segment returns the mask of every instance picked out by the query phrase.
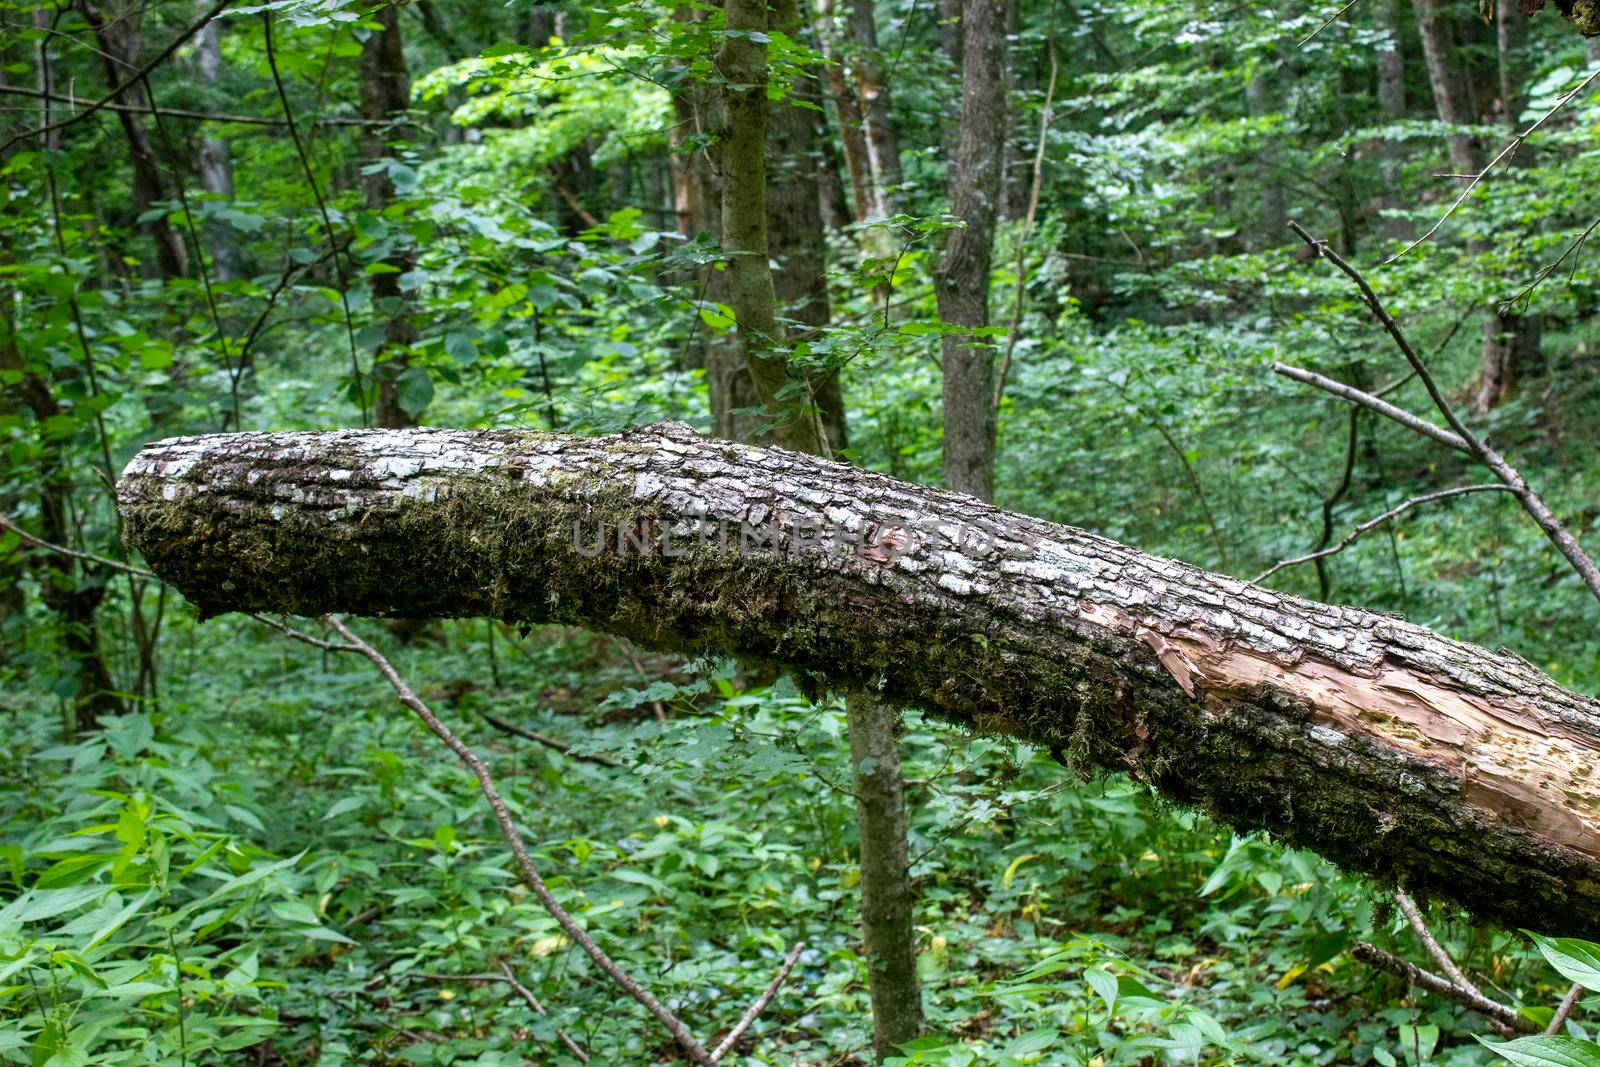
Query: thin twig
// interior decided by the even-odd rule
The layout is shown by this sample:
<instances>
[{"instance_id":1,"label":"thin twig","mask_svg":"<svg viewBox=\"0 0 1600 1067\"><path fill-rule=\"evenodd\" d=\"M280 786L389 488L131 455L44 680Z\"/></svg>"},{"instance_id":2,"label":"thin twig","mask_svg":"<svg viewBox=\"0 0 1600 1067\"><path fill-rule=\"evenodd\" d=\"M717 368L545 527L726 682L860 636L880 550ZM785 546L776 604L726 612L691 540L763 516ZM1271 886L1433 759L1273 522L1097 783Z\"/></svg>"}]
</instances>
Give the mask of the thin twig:
<instances>
[{"instance_id":1,"label":"thin twig","mask_svg":"<svg viewBox=\"0 0 1600 1067\"><path fill-rule=\"evenodd\" d=\"M1541 1028L1511 1007L1459 988L1446 978L1436 975L1367 942L1359 942L1350 949L1352 957L1370 966L1386 972L1489 1017L1502 1032L1537 1033Z\"/></svg>"},{"instance_id":2,"label":"thin twig","mask_svg":"<svg viewBox=\"0 0 1600 1067\"><path fill-rule=\"evenodd\" d=\"M503 959L499 964L505 982L509 984L537 1015L542 1017L546 1016L546 1011L533 993L517 979L514 972ZM561 1028L557 1028L556 1035L581 1063L587 1064L590 1060L588 1053L580 1046Z\"/></svg>"},{"instance_id":3,"label":"thin twig","mask_svg":"<svg viewBox=\"0 0 1600 1067\"><path fill-rule=\"evenodd\" d=\"M129 89L136 85L187 41L231 4L234 0L219 0L216 4L164 48L157 55L105 96L86 108L62 119L20 132L0 146L0 158L7 157L10 149L22 141L55 132L80 122L112 104Z\"/></svg>"},{"instance_id":4,"label":"thin twig","mask_svg":"<svg viewBox=\"0 0 1600 1067\"><path fill-rule=\"evenodd\" d=\"M323 622L338 632L358 653L368 659L388 681L402 703L467 766L474 776L514 857L525 883L572 941L577 944L601 971L653 1015L695 1063L711 1067L717 1062L680 1019L648 990L619 967L555 898L537 870L486 763L433 714L383 655L364 642L337 617L325 614Z\"/></svg>"},{"instance_id":5,"label":"thin twig","mask_svg":"<svg viewBox=\"0 0 1600 1067\"><path fill-rule=\"evenodd\" d=\"M25 542L41 549L129 574L133 576L160 581L159 576L148 570L94 554L73 549L46 541L26 531L7 515L0 513L0 527L9 530Z\"/></svg>"},{"instance_id":6,"label":"thin twig","mask_svg":"<svg viewBox=\"0 0 1600 1067\"><path fill-rule=\"evenodd\" d=\"M1599 67L1579 84L1565 94L1531 126L1514 136L1506 146L1481 170L1471 176L1469 182L1454 202L1428 231L1408 244L1385 262L1392 263L1431 238L1457 210L1495 167L1510 156L1537 130L1600 75Z\"/></svg>"},{"instance_id":7,"label":"thin twig","mask_svg":"<svg viewBox=\"0 0 1600 1067\"><path fill-rule=\"evenodd\" d=\"M730 1051L738 1040L753 1023L770 1002L797 962L805 946L805 942L797 942L789 952L778 972L761 995L750 1006L735 1026L711 1054L712 1062L718 1062Z\"/></svg>"},{"instance_id":8,"label":"thin twig","mask_svg":"<svg viewBox=\"0 0 1600 1067\"><path fill-rule=\"evenodd\" d=\"M573 759L614 768L620 766L616 761L604 756L578 753L573 751L571 744L515 724L479 709L480 716L495 728L512 735L545 746L562 753Z\"/></svg>"},{"instance_id":9,"label":"thin twig","mask_svg":"<svg viewBox=\"0 0 1600 1067\"><path fill-rule=\"evenodd\" d=\"M1297 47L1302 48L1339 19L1361 0L1350 0L1346 4L1321 24L1310 34L1297 43Z\"/></svg>"},{"instance_id":10,"label":"thin twig","mask_svg":"<svg viewBox=\"0 0 1600 1067\"><path fill-rule=\"evenodd\" d=\"M1394 896L1399 907L1421 943L1453 984L1462 990L1482 997L1482 992L1459 968L1448 953L1433 935L1416 903L1404 891L1396 890Z\"/></svg>"},{"instance_id":11,"label":"thin twig","mask_svg":"<svg viewBox=\"0 0 1600 1067\"><path fill-rule=\"evenodd\" d=\"M1033 162L1032 177L1028 204L1018 241L1013 302L1003 357L996 378L994 392L994 409L999 410L1013 361L1025 293L1026 257L1029 241L1035 224L1042 187L1043 167L1058 75L1058 61L1053 33L1047 45L1050 61L1050 72L1040 117L1038 141Z\"/></svg>"},{"instance_id":12,"label":"thin twig","mask_svg":"<svg viewBox=\"0 0 1600 1067\"><path fill-rule=\"evenodd\" d=\"M1277 362L1272 367L1274 373L1321 389L1349 402L1372 410L1416 432L1458 451L1471 452L1467 443L1445 429L1368 393L1303 368Z\"/></svg>"},{"instance_id":13,"label":"thin twig","mask_svg":"<svg viewBox=\"0 0 1600 1067\"><path fill-rule=\"evenodd\" d=\"M1457 487L1424 494L1407 500L1393 508L1355 527L1338 544L1300 556L1280 561L1253 579L1251 584L1258 584L1283 569L1322 559L1339 553L1366 534L1417 506L1460 495L1484 492L1513 492L1508 486L1490 483Z\"/></svg>"},{"instance_id":14,"label":"thin twig","mask_svg":"<svg viewBox=\"0 0 1600 1067\"><path fill-rule=\"evenodd\" d=\"M98 106L104 110L122 113L152 115L203 122L280 127L286 124L283 118L200 111L167 107L149 107L136 104L101 102ZM0 85L0 95L14 95L86 107L94 102L82 97L61 94L20 86ZM361 126L374 125L374 121L351 116L330 116L316 119L317 125L340 126Z\"/></svg>"},{"instance_id":15,"label":"thin twig","mask_svg":"<svg viewBox=\"0 0 1600 1067\"><path fill-rule=\"evenodd\" d=\"M272 12L266 9L262 14L264 31L265 53L291 138L308 184L318 207L333 256L333 261L340 289L340 296L352 366L353 381L364 426L369 424L367 403L348 298L348 284L343 263L337 252L338 243L328 210L306 149L297 128L288 96L276 62L272 24Z\"/></svg>"},{"instance_id":16,"label":"thin twig","mask_svg":"<svg viewBox=\"0 0 1600 1067\"><path fill-rule=\"evenodd\" d=\"M1583 246L1600 225L1600 218L1597 218L1568 245L1556 260L1541 269L1529 283L1515 296L1501 305L1499 310L1503 314L1516 304L1530 297L1533 291L1555 271L1566 259ZM1575 263L1574 273L1577 267Z\"/></svg>"},{"instance_id":17,"label":"thin twig","mask_svg":"<svg viewBox=\"0 0 1600 1067\"><path fill-rule=\"evenodd\" d=\"M1363 275L1324 241L1313 237L1295 221L1287 225L1324 259L1331 263L1354 282L1369 308L1391 337L1422 383L1436 409L1473 457L1513 492L1527 513L1568 561L1594 596L1600 600L1600 568L1538 494L1531 489L1521 474L1463 423L1443 394L1424 362ZM1418 425L1411 427L1437 439L1443 439L1439 428L1408 415Z\"/></svg>"},{"instance_id":18,"label":"thin twig","mask_svg":"<svg viewBox=\"0 0 1600 1067\"><path fill-rule=\"evenodd\" d=\"M1584 991L1584 986L1575 982L1569 989L1544 1032L1546 1036L1559 1034L1566 1021L1571 1015Z\"/></svg>"}]
</instances>

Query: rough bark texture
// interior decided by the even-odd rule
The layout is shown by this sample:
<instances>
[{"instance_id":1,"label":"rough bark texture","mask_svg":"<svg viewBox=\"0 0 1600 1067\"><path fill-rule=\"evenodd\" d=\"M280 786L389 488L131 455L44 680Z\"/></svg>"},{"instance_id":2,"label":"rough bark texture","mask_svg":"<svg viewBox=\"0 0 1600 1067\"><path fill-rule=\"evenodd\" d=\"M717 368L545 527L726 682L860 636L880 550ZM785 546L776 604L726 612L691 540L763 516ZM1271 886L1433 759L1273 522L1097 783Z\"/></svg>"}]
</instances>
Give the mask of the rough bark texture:
<instances>
[{"instance_id":1,"label":"rough bark texture","mask_svg":"<svg viewBox=\"0 0 1600 1067\"><path fill-rule=\"evenodd\" d=\"M844 160L851 182L853 210L856 222L860 222L883 211L874 199L871 167L859 103L849 83L849 79L841 58L836 32L833 26L834 0L818 0L818 25L820 42L827 61L823 74L829 95L835 105Z\"/></svg>"},{"instance_id":2,"label":"rough bark texture","mask_svg":"<svg viewBox=\"0 0 1600 1067\"><path fill-rule=\"evenodd\" d=\"M201 186L207 193L224 201L230 201L235 197L230 147L226 139L215 135L203 125L197 134L197 154ZM224 282L243 276L242 259L231 227L214 219L207 219L206 232L212 255L211 273L213 281ZM222 24L214 19L195 33L195 69L198 81L215 91L220 82L222 67L221 42Z\"/></svg>"},{"instance_id":3,"label":"rough bark texture","mask_svg":"<svg viewBox=\"0 0 1600 1067\"><path fill-rule=\"evenodd\" d=\"M141 8L134 7L102 13L96 5L85 2L80 6L94 33L108 85L119 85L140 67L142 55ZM168 200L168 194L150 140L137 110L118 110L116 115L127 142L132 173L131 196L141 216ZM163 214L140 225L154 239L159 276L167 280L182 277L188 274L188 254L180 234ZM141 85L132 89L111 102L128 104L136 109L150 109L153 103Z\"/></svg>"},{"instance_id":4,"label":"rough bark texture","mask_svg":"<svg viewBox=\"0 0 1600 1067\"><path fill-rule=\"evenodd\" d=\"M880 1060L897 1054L899 1046L920 1036L923 1018L921 991L917 973L913 913L915 897L909 877L904 783L898 745L899 719L897 710L870 694L856 692L847 697L847 718L859 830L863 938L873 1016L875 1051Z\"/></svg>"},{"instance_id":5,"label":"rough bark texture","mask_svg":"<svg viewBox=\"0 0 1600 1067\"><path fill-rule=\"evenodd\" d=\"M951 231L935 278L938 315L944 322L975 330L988 326L988 297L1005 126L1004 71L1004 0L966 0L962 19L964 60L960 140L951 186L951 211L965 226ZM964 333L943 336L943 476L948 487L986 500L992 498L995 454L994 351L991 340Z\"/></svg>"},{"instance_id":6,"label":"rough bark texture","mask_svg":"<svg viewBox=\"0 0 1600 1067\"><path fill-rule=\"evenodd\" d=\"M1376 50L1376 61L1378 77L1377 93L1382 116L1387 123L1403 122L1407 116L1404 19L1401 0L1381 0L1377 10L1377 20L1389 39ZM1384 184L1388 191L1380 199L1380 206L1387 211L1395 211L1405 206L1393 190L1400 188L1401 146L1395 141L1386 138L1380 146ZM1391 239L1408 240L1413 234L1414 228L1407 219L1391 215L1384 218L1384 234Z\"/></svg>"},{"instance_id":7,"label":"rough bark texture","mask_svg":"<svg viewBox=\"0 0 1600 1067\"><path fill-rule=\"evenodd\" d=\"M1464 79L1457 73L1453 35L1442 14L1440 0L1414 0L1419 32L1438 115L1442 122L1459 127L1472 125L1476 118L1468 102L1469 91ZM1482 167L1481 148L1473 134L1458 131L1447 138L1451 165L1458 175L1472 175Z\"/></svg>"},{"instance_id":8,"label":"rough bark texture","mask_svg":"<svg viewBox=\"0 0 1600 1067\"><path fill-rule=\"evenodd\" d=\"M771 269L766 199L766 140L769 115L766 33L769 25L766 0L727 0L724 21L728 35L721 52L720 70L727 83L723 95L726 120L720 155L722 167L722 239L726 254L730 304L735 312L737 334L757 393L773 419L773 439L787 447L818 454L824 448L820 424L807 387L792 376L777 319L777 304Z\"/></svg>"},{"instance_id":9,"label":"rough bark texture","mask_svg":"<svg viewBox=\"0 0 1600 1067\"><path fill-rule=\"evenodd\" d=\"M1486 921L1600 936L1600 703L1565 690L1520 658L1452 641L1393 617L1305 601L1129 548L1098 536L810 456L712 441L672 424L591 440L533 433L382 430L176 438L147 447L126 469L118 495L129 543L206 615L241 610L578 623L654 647L780 661L815 688L867 689L894 706L916 706L982 733L1005 734L1057 750L1079 770L1119 769L1240 829L1261 827L1363 873L1459 904Z\"/></svg>"},{"instance_id":10,"label":"rough bark texture","mask_svg":"<svg viewBox=\"0 0 1600 1067\"><path fill-rule=\"evenodd\" d=\"M872 0L843 0L847 5L847 31L851 39L850 63L859 93L860 109L865 121L866 146L873 180L874 197L879 211L886 215L894 213L902 180L898 140L892 118L892 101L882 64Z\"/></svg>"},{"instance_id":11,"label":"rough bark texture","mask_svg":"<svg viewBox=\"0 0 1600 1067\"><path fill-rule=\"evenodd\" d=\"M775 297L789 344L814 341L831 322L821 191L819 177L824 168L819 92L813 79L797 79L788 98L773 106L768 135L767 224L775 270L773 276ZM808 372L808 393L813 397L825 437L823 454L841 453L848 445L838 372ZM805 36L797 0L774 0L772 8L773 27L795 39Z\"/></svg>"},{"instance_id":12,"label":"rough bark texture","mask_svg":"<svg viewBox=\"0 0 1600 1067\"><path fill-rule=\"evenodd\" d=\"M397 6L379 8L371 17L382 27L369 35L363 45L360 64L362 117L374 124L363 128L362 147L363 163L371 169L387 157L389 139L404 136L404 120L410 105L410 87ZM383 260L390 270L369 277L375 309L385 318L385 337L374 366L378 392L374 413L378 426L396 428L416 425L416 416L400 405L399 380L409 366L409 352L417 336L409 316L409 301L400 286L400 278L415 267L416 257L397 226L388 238L393 249ZM367 208L381 215L393 202L396 190L387 170L378 168L362 175Z\"/></svg>"}]
</instances>

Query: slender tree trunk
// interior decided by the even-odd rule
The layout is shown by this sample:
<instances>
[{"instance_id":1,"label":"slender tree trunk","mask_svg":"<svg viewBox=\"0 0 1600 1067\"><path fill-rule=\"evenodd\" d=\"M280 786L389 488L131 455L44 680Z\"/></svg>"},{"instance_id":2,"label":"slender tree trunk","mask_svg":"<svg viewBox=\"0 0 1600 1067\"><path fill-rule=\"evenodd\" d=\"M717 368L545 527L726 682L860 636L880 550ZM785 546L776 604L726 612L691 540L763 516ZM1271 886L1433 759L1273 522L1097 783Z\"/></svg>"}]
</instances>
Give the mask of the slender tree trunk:
<instances>
[{"instance_id":1,"label":"slender tree trunk","mask_svg":"<svg viewBox=\"0 0 1600 1067\"><path fill-rule=\"evenodd\" d=\"M825 448L814 402L804 381L791 373L784 341L777 319L777 302L771 269L766 200L766 142L768 121L766 33L770 30L766 0L727 0L724 21L729 34L721 50L721 74L728 80L723 95L726 125L722 139L722 230L731 304L735 312L737 335L757 393L773 420L772 437L784 447L819 455Z\"/></svg>"},{"instance_id":2,"label":"slender tree trunk","mask_svg":"<svg viewBox=\"0 0 1600 1067\"><path fill-rule=\"evenodd\" d=\"M938 0L940 47L958 86L964 69L963 0ZM953 184L953 175L958 163L961 129L959 119L959 106L947 111L941 123L941 138L947 170L951 176L947 184Z\"/></svg>"},{"instance_id":3,"label":"slender tree trunk","mask_svg":"<svg viewBox=\"0 0 1600 1067\"><path fill-rule=\"evenodd\" d=\"M767 229L771 239L771 257L778 267L773 278L776 303L788 324L786 340L791 344L817 340L831 321L819 175L825 167L819 93L813 78L796 79L789 97L775 107L771 116L767 148ZM825 437L823 454L836 454L848 447L838 370L807 374ZM803 39L805 34L798 0L772 0L773 27L794 39Z\"/></svg>"},{"instance_id":4,"label":"slender tree trunk","mask_svg":"<svg viewBox=\"0 0 1600 1067\"><path fill-rule=\"evenodd\" d=\"M847 715L858 823L863 947L868 974L874 1025L874 1047L879 1061L897 1054L899 1046L918 1037L924 1023L921 990L916 968L916 947L913 914L915 895L909 877L907 819L898 741L899 713L895 708L859 689L847 697Z\"/></svg>"},{"instance_id":5,"label":"slender tree trunk","mask_svg":"<svg viewBox=\"0 0 1600 1067\"><path fill-rule=\"evenodd\" d=\"M1377 18L1388 39L1377 51L1378 95L1381 114L1386 123L1398 123L1408 118L1405 81L1404 16L1401 0L1381 0L1377 9ZM1401 145L1387 137L1382 143L1382 174L1385 190L1379 201L1381 209L1389 212L1396 211L1406 206L1399 196L1401 169ZM1408 240L1415 230L1407 219L1386 214L1384 224L1384 234L1391 239Z\"/></svg>"},{"instance_id":6,"label":"slender tree trunk","mask_svg":"<svg viewBox=\"0 0 1600 1067\"><path fill-rule=\"evenodd\" d=\"M902 176L898 139L892 117L891 91L885 77L885 67L879 46L872 0L843 0L848 6L846 23L852 45L850 59L860 100L860 109L865 120L866 144L872 174L875 200L882 214L893 214L897 209Z\"/></svg>"},{"instance_id":7,"label":"slender tree trunk","mask_svg":"<svg viewBox=\"0 0 1600 1067\"><path fill-rule=\"evenodd\" d=\"M994 351L992 340L970 333L988 326L988 299L1004 128L1004 0L965 0L963 17L964 59L960 145L951 191L951 213L965 225L950 232L935 278L938 311L941 320L969 331L942 337L944 454L943 467L946 487L986 500L993 499L995 458Z\"/></svg>"},{"instance_id":8,"label":"slender tree trunk","mask_svg":"<svg viewBox=\"0 0 1600 1067\"><path fill-rule=\"evenodd\" d=\"M1453 35L1442 14L1440 0L1414 0L1419 32L1438 115L1441 121L1455 127L1469 126L1476 122L1476 117L1469 104L1468 79L1457 69ZM1452 168L1460 175L1472 175L1481 168L1482 147L1471 133L1457 129L1446 136Z\"/></svg>"},{"instance_id":9,"label":"slender tree trunk","mask_svg":"<svg viewBox=\"0 0 1600 1067\"><path fill-rule=\"evenodd\" d=\"M234 199L234 185L229 141L213 134L209 125L202 124L197 135L199 172L202 188L214 197L227 201ZM206 231L212 254L211 275L214 282L225 282L242 276L242 262L235 235L230 227L215 220L208 220ZM222 69L221 40L222 22L213 20L201 28L194 37L196 74L199 82L215 91L220 82Z\"/></svg>"},{"instance_id":10,"label":"slender tree trunk","mask_svg":"<svg viewBox=\"0 0 1600 1067\"><path fill-rule=\"evenodd\" d=\"M999 218L1008 222L1019 220L1025 215L1031 183L1031 155L1025 142L1030 132L1028 123L1014 122L1011 105L1012 95L1022 86L1029 88L1042 84L1042 79L1035 77L1025 83L1020 74L1020 64L1025 54L1020 49L1013 51L1010 44L1019 37L1020 17L1018 0L1006 0L1004 29L1006 54L1004 59L1007 129L1003 135L1003 155L1000 202L998 212Z\"/></svg>"},{"instance_id":11,"label":"slender tree trunk","mask_svg":"<svg viewBox=\"0 0 1600 1067\"><path fill-rule=\"evenodd\" d=\"M106 79L111 87L120 84L141 66L142 40L140 29L141 6L103 14L95 4L82 0L81 9L95 35ZM130 189L135 206L142 216L167 202L169 195L141 116L135 111L119 110L116 115L128 145L133 181ZM189 268L188 255L181 236L164 213L141 225L155 242L158 276L169 279L186 276ZM135 86L114 101L138 108L149 108L152 104L142 86Z\"/></svg>"},{"instance_id":12,"label":"slender tree trunk","mask_svg":"<svg viewBox=\"0 0 1600 1067\"><path fill-rule=\"evenodd\" d=\"M851 85L834 23L834 0L818 0L818 28L821 47L827 61L824 71L824 81L835 108L844 160L850 179L855 220L861 222L874 215L883 215L882 205L877 202L860 103Z\"/></svg>"},{"instance_id":13,"label":"slender tree trunk","mask_svg":"<svg viewBox=\"0 0 1600 1067\"><path fill-rule=\"evenodd\" d=\"M384 215L395 201L395 188L388 170L380 165L389 155L388 143L408 137L405 121L410 105L410 85L397 7L381 7L370 16L381 25L363 43L360 66L362 116L371 124L363 128L362 147L366 207L375 214ZM375 310L384 320L385 338L373 365L378 390L374 412L377 426L394 428L416 425L418 413L401 404L401 381L410 366L410 350L417 337L410 316L410 303L400 279L415 268L416 256L398 227L392 227L391 250L382 260L389 270L369 276Z\"/></svg>"},{"instance_id":14,"label":"slender tree trunk","mask_svg":"<svg viewBox=\"0 0 1600 1067\"><path fill-rule=\"evenodd\" d=\"M75 727L80 733L95 729L99 716L119 714L125 710L102 652L97 613L105 595L105 576L86 564L76 566L72 561L46 558L39 563L42 598L59 619L61 645L76 674L76 690L73 697ZM29 410L42 435L38 469L41 536L52 544L69 545L75 540L69 518L73 483L58 445L44 430L46 424L64 414L46 379L23 362L13 323L0 319L0 370L10 372L18 378L12 390Z\"/></svg>"},{"instance_id":15,"label":"slender tree trunk","mask_svg":"<svg viewBox=\"0 0 1600 1067\"><path fill-rule=\"evenodd\" d=\"M118 492L128 542L200 610L497 618L595 626L656 648L785 662L817 688L869 689L882 700L1053 749L1082 772L1120 768L1183 804L1197 804L1238 830L1257 828L1423 896L1458 902L1483 920L1594 938L1600 921L1600 701L1565 690L1523 659L1451 640L1391 616L1319 604L1124 547L1108 539L815 457L709 439L670 423L598 439L501 431L371 430L174 438L148 447L128 465Z\"/></svg>"},{"instance_id":16,"label":"slender tree trunk","mask_svg":"<svg viewBox=\"0 0 1600 1067\"><path fill-rule=\"evenodd\" d=\"M1542 320L1538 314L1524 315L1503 312L1496 306L1484 322L1480 358L1480 374L1474 396L1474 408L1485 414L1514 396L1522 376L1541 361ZM1497 7L1496 28L1498 97L1495 110L1508 137L1516 134L1525 99L1524 90L1527 73L1527 17L1512 3L1500 3ZM1528 150L1525 145L1511 165L1528 165Z\"/></svg>"},{"instance_id":17,"label":"slender tree trunk","mask_svg":"<svg viewBox=\"0 0 1600 1067\"><path fill-rule=\"evenodd\" d=\"M1287 214L1284 189L1278 154L1275 147L1277 134L1269 134L1258 157L1264 172L1260 180L1261 238L1264 247L1273 247L1283 244L1289 236L1286 226ZM1247 106L1252 119L1265 119L1277 112L1277 104L1267 79L1279 77L1279 72L1275 69L1270 71L1257 70L1249 79L1246 86ZM1265 58L1263 62L1275 62L1276 56Z\"/></svg>"}]
</instances>

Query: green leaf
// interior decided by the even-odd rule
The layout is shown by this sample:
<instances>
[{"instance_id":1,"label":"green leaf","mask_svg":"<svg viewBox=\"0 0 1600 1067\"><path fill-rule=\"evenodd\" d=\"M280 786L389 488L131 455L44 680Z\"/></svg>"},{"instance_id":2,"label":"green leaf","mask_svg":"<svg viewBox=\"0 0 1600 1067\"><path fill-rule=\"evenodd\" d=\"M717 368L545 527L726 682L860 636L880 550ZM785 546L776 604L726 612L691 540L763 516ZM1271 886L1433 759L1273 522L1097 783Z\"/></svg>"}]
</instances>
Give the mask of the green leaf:
<instances>
[{"instance_id":1,"label":"green leaf","mask_svg":"<svg viewBox=\"0 0 1600 1067\"><path fill-rule=\"evenodd\" d=\"M396 396L398 404L407 415L416 418L428 407L434 396L434 387L429 373L425 368L413 365L406 368L396 380L397 391Z\"/></svg>"},{"instance_id":2,"label":"green leaf","mask_svg":"<svg viewBox=\"0 0 1600 1067\"><path fill-rule=\"evenodd\" d=\"M1502 1044L1494 1044L1479 1036L1479 1041L1505 1060L1520 1067L1600 1067L1600 1046L1593 1042L1564 1036L1551 1036L1539 1035L1519 1039Z\"/></svg>"},{"instance_id":3,"label":"green leaf","mask_svg":"<svg viewBox=\"0 0 1600 1067\"><path fill-rule=\"evenodd\" d=\"M1524 931L1534 942L1551 966L1569 980L1589 990L1600 990L1600 946L1590 942L1572 938L1550 938Z\"/></svg>"}]
</instances>

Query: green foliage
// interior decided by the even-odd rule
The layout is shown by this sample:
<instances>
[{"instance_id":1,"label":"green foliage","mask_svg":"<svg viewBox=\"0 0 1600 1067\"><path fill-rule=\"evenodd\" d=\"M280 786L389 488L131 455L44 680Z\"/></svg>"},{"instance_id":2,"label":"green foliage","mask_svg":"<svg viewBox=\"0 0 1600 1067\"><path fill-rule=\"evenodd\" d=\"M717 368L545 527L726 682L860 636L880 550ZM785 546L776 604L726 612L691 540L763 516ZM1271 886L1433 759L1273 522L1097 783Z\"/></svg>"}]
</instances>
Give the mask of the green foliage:
<instances>
[{"instance_id":1,"label":"green foliage","mask_svg":"<svg viewBox=\"0 0 1600 1067\"><path fill-rule=\"evenodd\" d=\"M108 109L0 157L0 512L83 551L121 559L109 484L141 443L167 434L359 425L389 380L401 413L432 425L605 432L667 418L711 426L706 364L735 328L716 241L681 217L674 181L716 152L721 7L648 1L516 6L457 0L399 9L413 108L378 127L361 122L362 56L379 26L375 13L333 0L288 0L229 12L212 77L191 41L149 77L162 122L139 116L165 189L144 203L119 114ZM1421 249L1388 258L1439 217L1457 190L1440 182L1445 137L1409 16L1396 39L1360 4L1299 47L1335 5L1278 10L1097 3L1020 5L1013 40L1006 202L983 337L1015 356L1000 409L999 502L1243 577L1309 549L1362 521L1417 494L1478 478L1463 459L1364 414L1352 427L1343 405L1272 376L1274 361L1297 363L1428 409L1348 284L1264 225L1263 189L1280 188L1290 214L1360 264L1463 408L1477 379L1482 316L1498 300L1543 319L1542 345L1509 401L1473 419L1589 543L1600 476L1600 291L1583 248L1546 272L1593 220L1600 164L1593 96L1569 103ZM202 622L156 584L31 548L0 535L0 777L0 1061L27 1064L572 1064L561 1030L602 1063L670 1062L672 1048L522 889L471 777L415 727L364 663L314 652L238 618ZM1427 965L1427 952L1377 891L1259 836L1237 838L1117 777L1082 785L1040 754L939 729L911 713L904 724L918 951L930 1029L896 1064L1594 1064L1588 993L1558 1035L1484 1040L1481 1018L1359 966L1346 949L1367 940ZM707 1036L727 1030L798 939L809 948L736 1055L769 1064L866 1062L869 1007L857 925L856 829L842 711L761 668L655 659L567 630L518 635L477 622L430 626L397 653L399 667L492 764L552 890L617 960ZM842 382L852 461L924 483L940 480L940 322L932 290L949 216L944 145L959 82L927 3L874 6L905 173L895 212L826 235L831 319L792 346L800 370ZM1326 561L1275 575L1277 588L1404 615L1455 637L1514 649L1571 686L1600 687L1600 641L1591 600L1511 500L1484 493L1415 512ZM1549 929L1526 941L1440 914L1434 930L1467 972L1543 1027L1572 980L1594 990L1600 950ZM92 100L109 86L81 10L0 3L6 139L40 122L41 53L58 92ZM1534 122L1589 68L1581 41L1548 12L1529 24L1519 119ZM1488 147L1506 140L1494 44L1468 4L1449 15L1459 70L1481 102L1472 132ZM824 60L810 32L767 34L773 101L814 109ZM1060 64L1034 227L1021 222L1052 52ZM189 27L190 7L148 5L134 12L147 57ZM1404 58L1406 112L1387 115L1372 91L1381 49ZM92 721L88 648L98 648L126 714ZM154 236L164 222L208 273L163 277ZM483 713L568 742L586 762L493 730ZM232 193L202 183L201 163L220 144L232 165ZM822 111L830 143L805 169L837 178L837 113ZM284 81L307 158L287 138L272 68ZM497 977L504 962L544 1006L541 1016ZM276 27L270 67L259 16Z\"/></svg>"}]
</instances>

